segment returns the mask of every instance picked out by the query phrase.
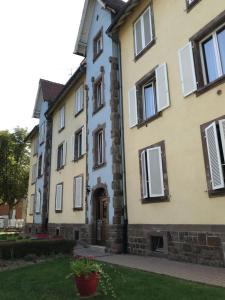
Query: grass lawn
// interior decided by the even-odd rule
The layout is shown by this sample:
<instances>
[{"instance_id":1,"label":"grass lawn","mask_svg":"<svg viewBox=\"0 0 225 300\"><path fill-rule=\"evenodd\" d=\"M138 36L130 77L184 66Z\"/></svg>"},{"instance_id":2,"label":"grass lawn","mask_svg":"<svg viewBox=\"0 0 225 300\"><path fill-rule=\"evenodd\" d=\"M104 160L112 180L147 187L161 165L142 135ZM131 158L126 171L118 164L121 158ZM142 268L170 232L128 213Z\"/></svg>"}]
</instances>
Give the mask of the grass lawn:
<instances>
[{"instance_id":1,"label":"grass lawn","mask_svg":"<svg viewBox=\"0 0 225 300\"><path fill-rule=\"evenodd\" d=\"M0 273L0 300L65 300L80 299L76 294L72 279L64 279L70 273L69 264L69 258L62 258L30 266L11 271L5 271ZM108 266L105 267L110 274L113 280L113 285L117 295L117 299L136 300L183 300L196 300L200 299L205 300L210 299L214 300L221 299L225 300L225 289L217 287L212 287L200 284L197 284L182 280L178 280L173 278L120 267L121 268ZM110 299L110 297L103 296L100 293L92 299Z\"/></svg>"}]
</instances>

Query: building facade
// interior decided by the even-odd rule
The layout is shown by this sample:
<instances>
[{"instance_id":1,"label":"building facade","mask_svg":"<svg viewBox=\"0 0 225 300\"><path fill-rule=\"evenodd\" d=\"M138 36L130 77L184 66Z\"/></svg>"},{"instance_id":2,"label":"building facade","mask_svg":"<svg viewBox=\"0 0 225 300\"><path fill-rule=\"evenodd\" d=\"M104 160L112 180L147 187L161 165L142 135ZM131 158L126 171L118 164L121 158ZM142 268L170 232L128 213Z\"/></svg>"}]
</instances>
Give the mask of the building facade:
<instances>
[{"instance_id":1,"label":"building facade","mask_svg":"<svg viewBox=\"0 0 225 300\"><path fill-rule=\"evenodd\" d=\"M68 239L83 240L87 240L87 233L85 224L86 216L86 124L86 108L85 77L85 63L82 63L81 65L67 83L47 113L48 119L52 124L52 138L51 161L50 188L49 208L48 209L49 220L48 229L51 236L62 236Z\"/></svg>"},{"instance_id":2,"label":"building facade","mask_svg":"<svg viewBox=\"0 0 225 300\"><path fill-rule=\"evenodd\" d=\"M225 107L224 98L225 86L224 82L225 74L225 5L223 0L218 0L215 6L212 1L184 0L168 1L160 0L146 1L134 1L130 0L107 32L115 39L119 39L121 47L124 120L125 164L128 213L128 249L130 253L145 255L163 255L173 259L218 266L224 266L225 248L225 174L224 164L225 154Z\"/></svg>"},{"instance_id":3,"label":"building facade","mask_svg":"<svg viewBox=\"0 0 225 300\"><path fill-rule=\"evenodd\" d=\"M87 129L87 217L86 221L89 228L90 236L88 241L92 244L103 245L109 248L114 252L118 252L122 251L123 243L123 223L124 225L123 212L124 207L123 196L121 133L121 119L120 94L118 72L118 51L117 44L106 35L106 31L113 20L124 4L123 1L95 1L85 1L80 27L74 53L85 57L87 64L86 77Z\"/></svg>"}]
</instances>

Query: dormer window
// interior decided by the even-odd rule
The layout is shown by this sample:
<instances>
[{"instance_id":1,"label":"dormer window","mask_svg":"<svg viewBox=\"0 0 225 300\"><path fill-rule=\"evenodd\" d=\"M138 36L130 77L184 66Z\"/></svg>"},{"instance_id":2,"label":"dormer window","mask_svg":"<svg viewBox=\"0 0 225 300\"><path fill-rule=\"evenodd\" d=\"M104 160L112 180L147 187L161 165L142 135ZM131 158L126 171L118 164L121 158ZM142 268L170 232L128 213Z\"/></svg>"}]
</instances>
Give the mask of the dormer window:
<instances>
[{"instance_id":1,"label":"dormer window","mask_svg":"<svg viewBox=\"0 0 225 300\"><path fill-rule=\"evenodd\" d=\"M93 42L93 61L94 61L100 56L103 51L103 30L101 29L97 34L94 39Z\"/></svg>"}]
</instances>

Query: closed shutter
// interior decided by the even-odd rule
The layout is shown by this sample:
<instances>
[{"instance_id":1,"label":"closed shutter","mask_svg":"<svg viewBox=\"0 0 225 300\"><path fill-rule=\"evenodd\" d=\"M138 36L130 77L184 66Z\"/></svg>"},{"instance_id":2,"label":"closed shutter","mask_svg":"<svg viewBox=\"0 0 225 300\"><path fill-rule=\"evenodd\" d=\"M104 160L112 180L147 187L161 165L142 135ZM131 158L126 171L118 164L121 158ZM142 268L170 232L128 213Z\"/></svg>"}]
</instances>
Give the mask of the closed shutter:
<instances>
[{"instance_id":1,"label":"closed shutter","mask_svg":"<svg viewBox=\"0 0 225 300\"><path fill-rule=\"evenodd\" d=\"M75 134L73 134L71 138L71 161L74 161L75 159Z\"/></svg>"},{"instance_id":2,"label":"closed shutter","mask_svg":"<svg viewBox=\"0 0 225 300\"><path fill-rule=\"evenodd\" d=\"M79 177L74 178L74 208L82 208L83 188L83 179L81 176Z\"/></svg>"},{"instance_id":3,"label":"closed shutter","mask_svg":"<svg viewBox=\"0 0 225 300\"><path fill-rule=\"evenodd\" d=\"M161 111L166 108L169 107L170 103L169 92L168 84L167 67L166 63L163 64L156 68L155 75L156 73L156 89L157 107L158 111Z\"/></svg>"},{"instance_id":4,"label":"closed shutter","mask_svg":"<svg viewBox=\"0 0 225 300\"><path fill-rule=\"evenodd\" d=\"M219 124L220 132L222 144L223 154L224 162L225 160L225 119L221 120L220 119Z\"/></svg>"},{"instance_id":5,"label":"closed shutter","mask_svg":"<svg viewBox=\"0 0 225 300\"><path fill-rule=\"evenodd\" d=\"M185 96L187 96L197 90L196 76L195 71L193 55L192 48L192 43L190 42L178 51L179 57L180 74L183 94Z\"/></svg>"},{"instance_id":6,"label":"closed shutter","mask_svg":"<svg viewBox=\"0 0 225 300\"><path fill-rule=\"evenodd\" d=\"M64 142L63 145L63 166L67 165L66 164L66 160L67 146L66 142Z\"/></svg>"},{"instance_id":7,"label":"closed shutter","mask_svg":"<svg viewBox=\"0 0 225 300\"><path fill-rule=\"evenodd\" d=\"M141 169L142 179L141 177L142 185L142 196L143 198L147 198L148 196L148 190L147 186L148 182L147 180L146 163L146 151L142 151L141 156Z\"/></svg>"},{"instance_id":8,"label":"closed shutter","mask_svg":"<svg viewBox=\"0 0 225 300\"><path fill-rule=\"evenodd\" d=\"M216 123L214 122L208 126L205 130L205 135L206 139L208 156L210 169L211 179L212 189L214 190L219 189L224 187L223 173L222 171L221 158L219 150L219 146L216 127Z\"/></svg>"},{"instance_id":9,"label":"closed shutter","mask_svg":"<svg viewBox=\"0 0 225 300\"><path fill-rule=\"evenodd\" d=\"M131 128L137 125L138 121L137 110L137 106L136 91L136 87L132 87L129 91L128 93L129 109L129 127Z\"/></svg>"},{"instance_id":10,"label":"closed shutter","mask_svg":"<svg viewBox=\"0 0 225 300\"><path fill-rule=\"evenodd\" d=\"M85 124L82 128L82 154L85 154L86 152L86 128Z\"/></svg>"},{"instance_id":11,"label":"closed shutter","mask_svg":"<svg viewBox=\"0 0 225 300\"><path fill-rule=\"evenodd\" d=\"M148 165L149 185L149 189L150 197L160 197L165 195L164 188L163 176L162 163L161 151L161 147L156 147L148 149L147 150L147 159Z\"/></svg>"},{"instance_id":12,"label":"closed shutter","mask_svg":"<svg viewBox=\"0 0 225 300\"><path fill-rule=\"evenodd\" d=\"M62 205L63 189L63 185L61 184L57 184L56 187L56 194L55 209L57 211L61 211L62 209Z\"/></svg>"},{"instance_id":13,"label":"closed shutter","mask_svg":"<svg viewBox=\"0 0 225 300\"><path fill-rule=\"evenodd\" d=\"M36 213L40 213L41 201L41 195L40 191L37 192L36 201L36 207L35 211Z\"/></svg>"}]
</instances>

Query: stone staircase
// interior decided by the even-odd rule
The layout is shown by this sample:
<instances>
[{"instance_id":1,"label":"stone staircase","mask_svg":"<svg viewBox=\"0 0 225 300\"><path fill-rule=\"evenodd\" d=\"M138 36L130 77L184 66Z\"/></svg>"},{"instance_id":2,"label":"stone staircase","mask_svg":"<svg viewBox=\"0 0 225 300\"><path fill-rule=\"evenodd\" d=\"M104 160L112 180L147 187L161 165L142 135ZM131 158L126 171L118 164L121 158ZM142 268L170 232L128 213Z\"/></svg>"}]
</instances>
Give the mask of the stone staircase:
<instances>
[{"instance_id":1,"label":"stone staircase","mask_svg":"<svg viewBox=\"0 0 225 300\"><path fill-rule=\"evenodd\" d=\"M83 256L88 257L90 256L95 258L99 257L108 256L112 255L106 250L108 249L104 246L91 245L79 242L78 242L76 246L74 247L73 254L75 256Z\"/></svg>"}]
</instances>

